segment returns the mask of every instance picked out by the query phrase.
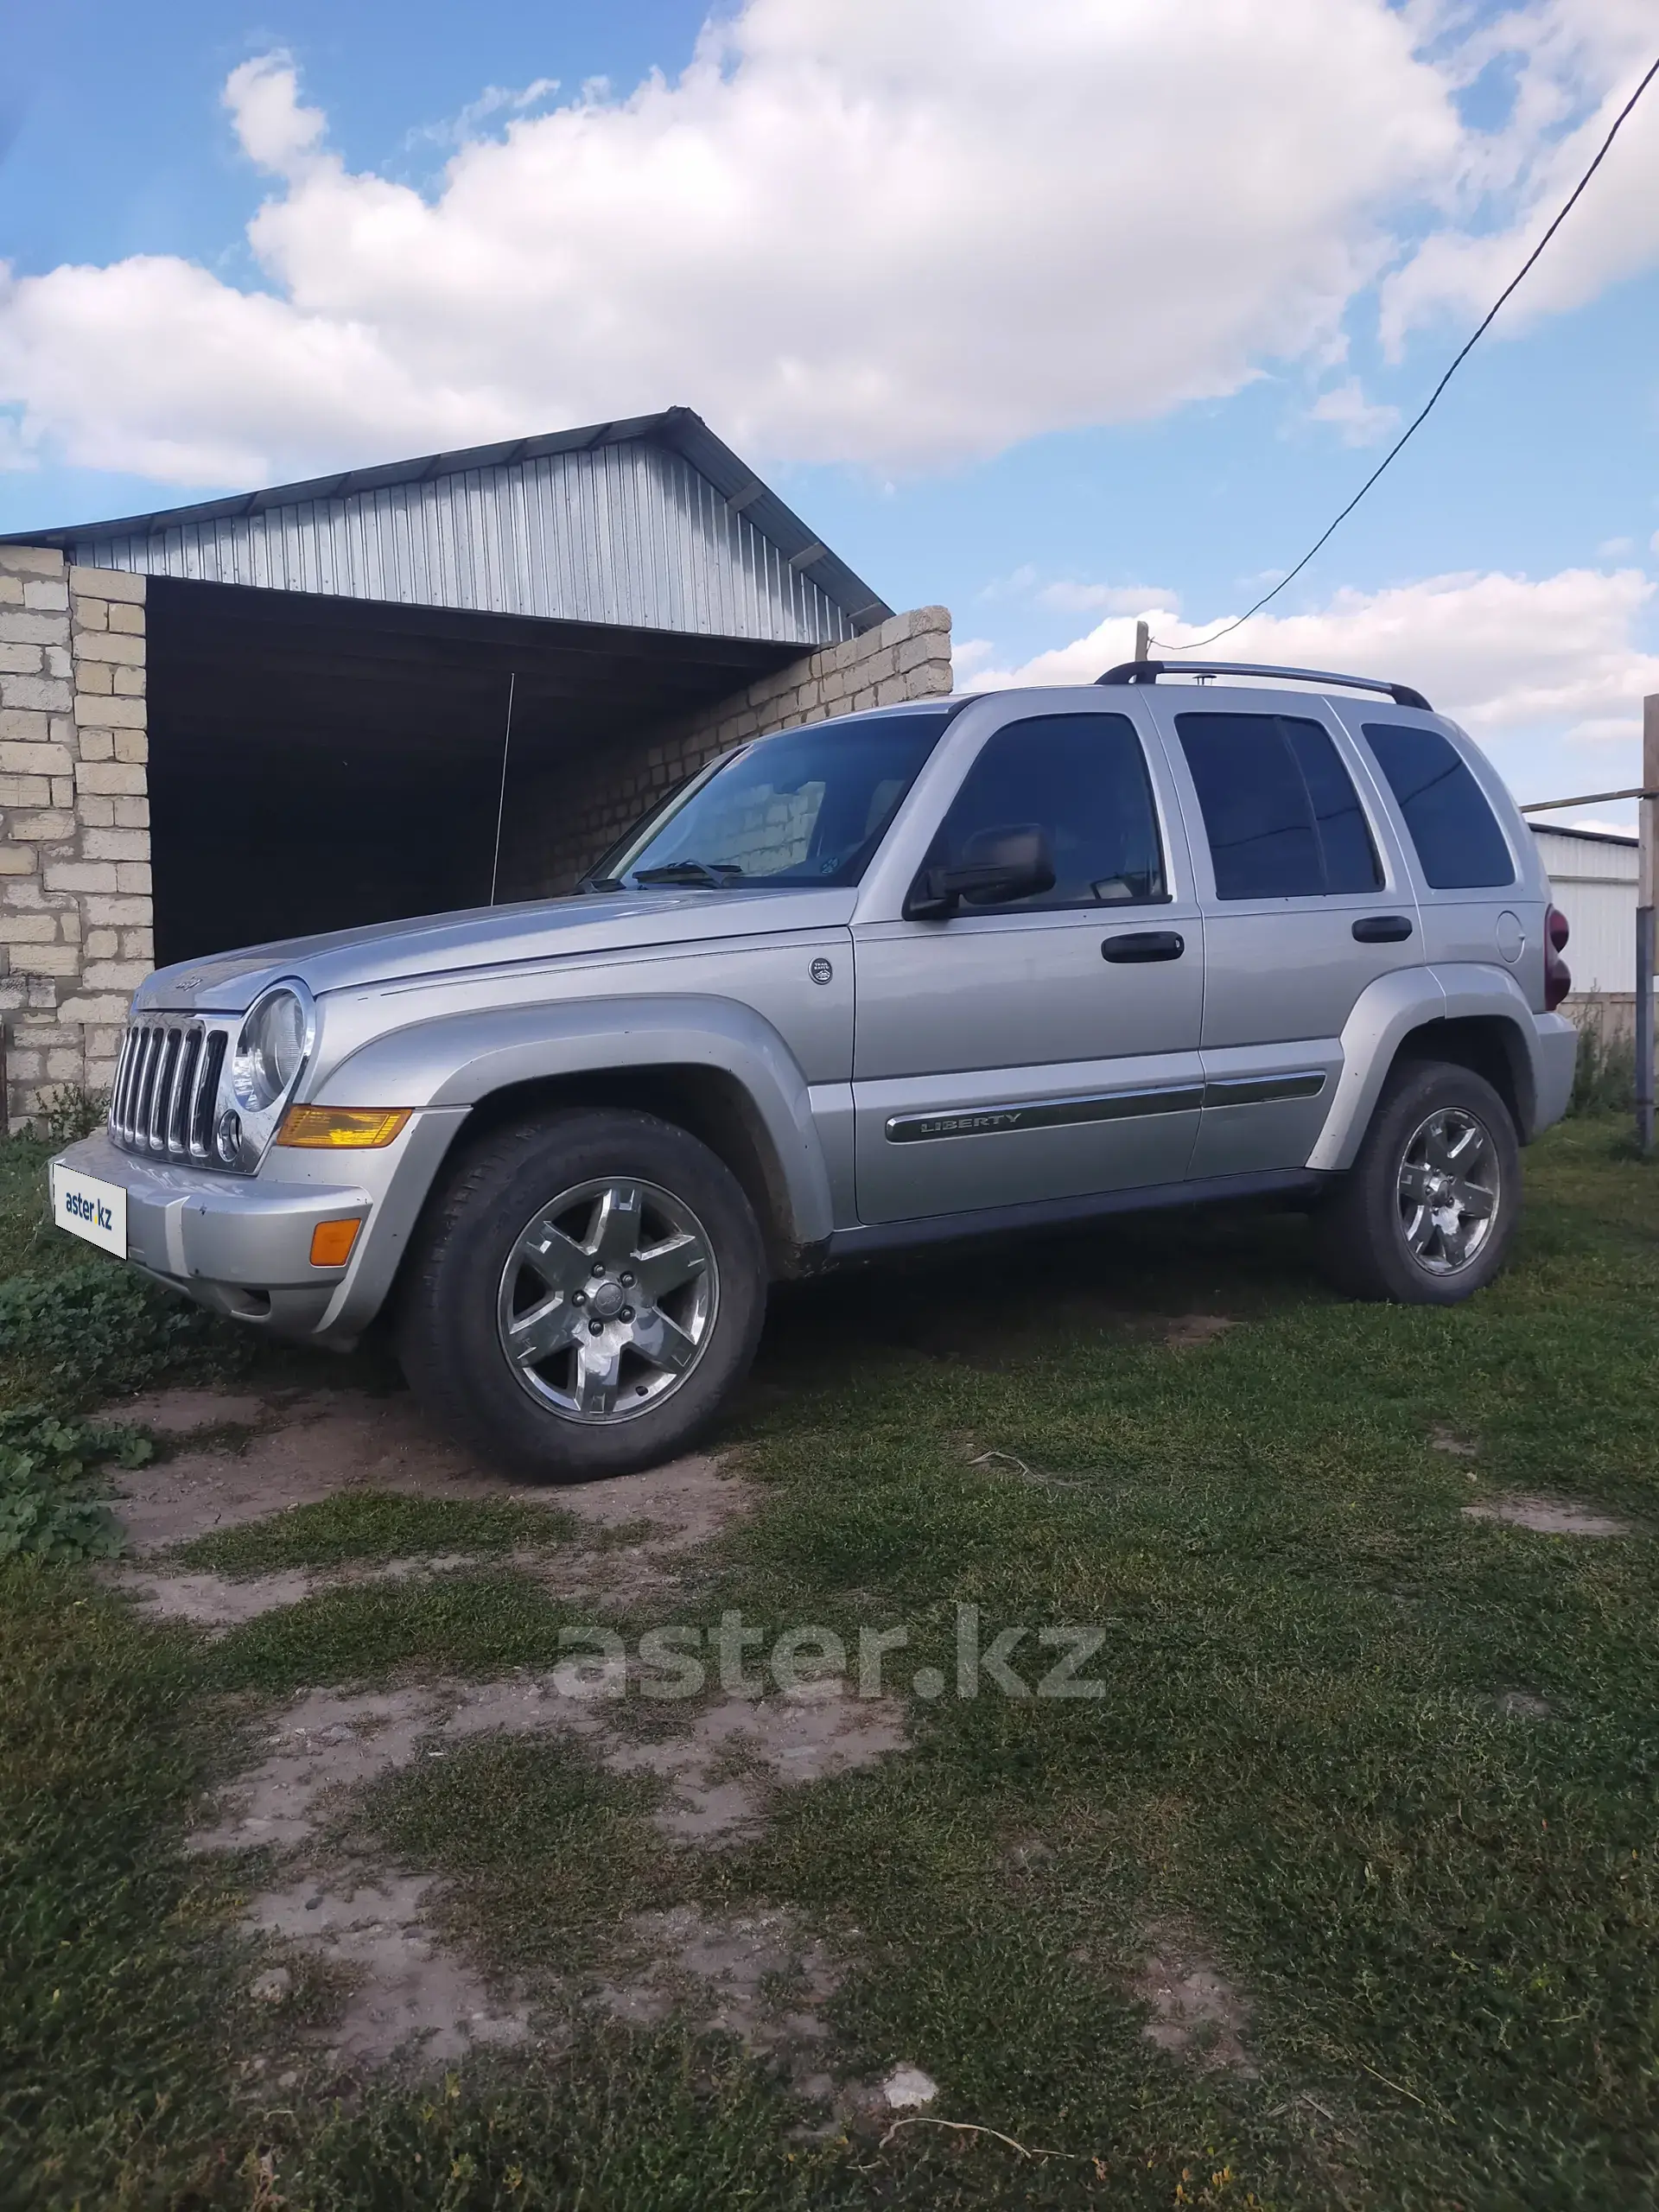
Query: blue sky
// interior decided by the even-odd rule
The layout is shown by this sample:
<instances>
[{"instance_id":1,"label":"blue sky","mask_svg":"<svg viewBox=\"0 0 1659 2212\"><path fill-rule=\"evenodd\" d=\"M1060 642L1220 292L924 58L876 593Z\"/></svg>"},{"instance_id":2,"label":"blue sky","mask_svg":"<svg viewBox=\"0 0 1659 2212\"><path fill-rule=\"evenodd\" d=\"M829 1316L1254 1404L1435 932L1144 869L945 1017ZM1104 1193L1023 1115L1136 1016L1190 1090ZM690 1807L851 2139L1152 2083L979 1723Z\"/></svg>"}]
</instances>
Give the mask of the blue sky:
<instances>
[{"instance_id":1,"label":"blue sky","mask_svg":"<svg viewBox=\"0 0 1659 2212\"><path fill-rule=\"evenodd\" d=\"M186 0L144 14L92 0L9 22L0 101L0 529L13 530L176 504L205 493L679 402L698 409L893 603L950 606L964 680L1076 676L1120 654L1138 611L1179 641L1243 608L1343 503L1524 253L1659 41L1641 0L1192 0L1175 12L1133 1L753 0L707 35L703 10L658 0L544 8L285 1L257 13ZM1659 90L1655 90L1510 315L1471 359L1425 430L1318 563L1230 650L1374 667L1421 683L1471 723L1524 798L1636 781L1640 695L1659 686Z\"/></svg>"}]
</instances>

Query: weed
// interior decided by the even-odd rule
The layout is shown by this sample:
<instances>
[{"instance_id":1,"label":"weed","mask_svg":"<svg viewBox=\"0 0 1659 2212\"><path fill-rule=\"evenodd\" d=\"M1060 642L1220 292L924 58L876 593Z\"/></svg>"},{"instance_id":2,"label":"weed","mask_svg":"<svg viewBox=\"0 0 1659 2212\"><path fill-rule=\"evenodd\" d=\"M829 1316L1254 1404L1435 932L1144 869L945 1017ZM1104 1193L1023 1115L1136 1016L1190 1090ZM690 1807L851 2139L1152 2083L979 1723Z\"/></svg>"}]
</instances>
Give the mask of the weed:
<instances>
[{"instance_id":1,"label":"weed","mask_svg":"<svg viewBox=\"0 0 1659 2212\"><path fill-rule=\"evenodd\" d=\"M1576 1116L1633 1111L1635 1099L1635 1047L1630 1036L1611 1036L1600 1008L1587 1011L1579 1026L1578 1046L1569 1113Z\"/></svg>"},{"instance_id":2,"label":"weed","mask_svg":"<svg viewBox=\"0 0 1659 2212\"><path fill-rule=\"evenodd\" d=\"M68 1408L149 1384L188 1358L195 1373L232 1373L246 1363L253 1348L207 1313L150 1284L130 1268L92 1257L49 1275L18 1274L0 1281L0 1358L27 1380L28 1388Z\"/></svg>"},{"instance_id":3,"label":"weed","mask_svg":"<svg viewBox=\"0 0 1659 2212\"><path fill-rule=\"evenodd\" d=\"M86 1494L92 1465L107 1461L128 1469L141 1465L152 1455L149 1441L133 1429L94 1423L62 1421L39 1406L0 1413L0 1560L27 1554L54 1562L114 1556L121 1546L120 1529L106 1506Z\"/></svg>"},{"instance_id":4,"label":"weed","mask_svg":"<svg viewBox=\"0 0 1659 2212\"><path fill-rule=\"evenodd\" d=\"M47 1141L54 1149L88 1137L104 1127L111 1107L108 1090L90 1090L79 1084L65 1084L44 1095L41 1100L42 1116Z\"/></svg>"}]
</instances>

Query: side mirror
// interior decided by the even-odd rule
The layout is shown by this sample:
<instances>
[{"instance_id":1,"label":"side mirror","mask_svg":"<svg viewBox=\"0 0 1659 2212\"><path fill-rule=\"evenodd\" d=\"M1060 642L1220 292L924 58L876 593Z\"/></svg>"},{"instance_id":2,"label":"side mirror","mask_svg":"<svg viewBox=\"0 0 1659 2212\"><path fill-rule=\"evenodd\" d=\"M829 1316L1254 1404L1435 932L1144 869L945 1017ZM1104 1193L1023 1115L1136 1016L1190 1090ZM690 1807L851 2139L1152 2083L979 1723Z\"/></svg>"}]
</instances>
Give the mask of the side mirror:
<instances>
[{"instance_id":1,"label":"side mirror","mask_svg":"<svg viewBox=\"0 0 1659 2212\"><path fill-rule=\"evenodd\" d=\"M925 867L913 883L903 910L906 919L947 919L963 900L974 906L1001 904L1052 889L1056 877L1048 834L1038 824L996 826L976 833L966 841L957 859L950 864Z\"/></svg>"}]
</instances>

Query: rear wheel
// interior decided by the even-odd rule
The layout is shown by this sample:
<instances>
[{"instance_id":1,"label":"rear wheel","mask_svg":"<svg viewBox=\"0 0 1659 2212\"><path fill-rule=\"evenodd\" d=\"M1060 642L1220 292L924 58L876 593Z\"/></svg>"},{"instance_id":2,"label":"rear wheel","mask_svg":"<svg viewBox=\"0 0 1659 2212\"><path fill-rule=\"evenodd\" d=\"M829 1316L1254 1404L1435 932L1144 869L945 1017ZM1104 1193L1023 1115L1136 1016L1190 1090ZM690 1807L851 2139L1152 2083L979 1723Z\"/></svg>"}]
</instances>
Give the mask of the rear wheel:
<instances>
[{"instance_id":1,"label":"rear wheel","mask_svg":"<svg viewBox=\"0 0 1659 2212\"><path fill-rule=\"evenodd\" d=\"M435 1209L413 1264L400 1330L400 1356L411 1388L436 1420L494 1461L537 1478L575 1479L632 1471L687 1447L711 1421L749 1365L766 1310L766 1272L760 1234L741 1187L712 1152L683 1131L639 1112L570 1109L497 1133L467 1156Z\"/></svg>"},{"instance_id":2,"label":"rear wheel","mask_svg":"<svg viewBox=\"0 0 1659 2212\"><path fill-rule=\"evenodd\" d=\"M1519 1150L1512 1118L1497 1090L1481 1077L1452 1064L1408 1062L1390 1075L1356 1160L1315 1218L1324 1265L1338 1287L1359 1297L1440 1305L1459 1302L1491 1282L1504 1263L1519 1217L1522 1193Z\"/></svg>"}]
</instances>

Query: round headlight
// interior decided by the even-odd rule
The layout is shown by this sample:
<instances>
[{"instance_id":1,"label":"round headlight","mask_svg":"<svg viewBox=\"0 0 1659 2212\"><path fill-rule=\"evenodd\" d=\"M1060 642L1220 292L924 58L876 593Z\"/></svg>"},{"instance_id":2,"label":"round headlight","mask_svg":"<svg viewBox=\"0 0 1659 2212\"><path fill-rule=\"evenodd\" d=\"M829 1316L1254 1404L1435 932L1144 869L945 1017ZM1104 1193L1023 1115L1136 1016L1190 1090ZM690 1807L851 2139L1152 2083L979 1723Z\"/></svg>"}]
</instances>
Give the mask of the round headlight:
<instances>
[{"instance_id":1,"label":"round headlight","mask_svg":"<svg viewBox=\"0 0 1659 2212\"><path fill-rule=\"evenodd\" d=\"M308 1020L305 1006L295 991L280 986L260 999L245 1019L234 1052L232 1087L236 1099L245 1110L260 1114L283 1098L299 1072L306 1047Z\"/></svg>"}]
</instances>

